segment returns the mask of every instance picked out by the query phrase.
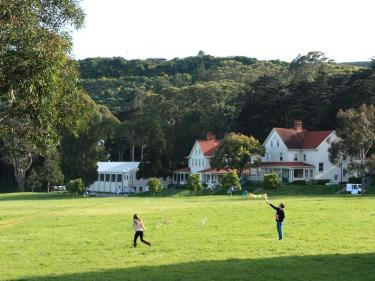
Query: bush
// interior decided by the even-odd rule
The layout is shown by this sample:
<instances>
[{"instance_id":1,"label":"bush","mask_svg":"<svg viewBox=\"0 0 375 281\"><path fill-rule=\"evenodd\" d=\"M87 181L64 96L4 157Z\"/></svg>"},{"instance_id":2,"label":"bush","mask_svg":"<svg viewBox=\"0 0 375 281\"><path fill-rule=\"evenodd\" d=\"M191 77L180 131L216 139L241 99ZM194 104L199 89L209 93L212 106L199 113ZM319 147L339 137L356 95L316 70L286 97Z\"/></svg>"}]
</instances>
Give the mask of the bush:
<instances>
[{"instance_id":1,"label":"bush","mask_svg":"<svg viewBox=\"0 0 375 281\"><path fill-rule=\"evenodd\" d=\"M161 179L155 178L150 178L148 182L148 185L149 191L153 193L154 194L162 191L163 190L163 186L160 180Z\"/></svg>"},{"instance_id":2,"label":"bush","mask_svg":"<svg viewBox=\"0 0 375 281\"><path fill-rule=\"evenodd\" d=\"M317 181L316 179L316 184L319 185L325 185L325 184L330 182L330 180L328 179L318 179Z\"/></svg>"},{"instance_id":3,"label":"bush","mask_svg":"<svg viewBox=\"0 0 375 281\"><path fill-rule=\"evenodd\" d=\"M291 184L300 185L305 185L308 183L304 180L296 180L291 183Z\"/></svg>"},{"instance_id":4,"label":"bush","mask_svg":"<svg viewBox=\"0 0 375 281\"><path fill-rule=\"evenodd\" d=\"M272 173L270 174L266 174L264 175L263 188L266 189L279 189L281 186L281 181L279 177L276 173Z\"/></svg>"},{"instance_id":5,"label":"bush","mask_svg":"<svg viewBox=\"0 0 375 281\"><path fill-rule=\"evenodd\" d=\"M362 178L352 177L350 177L348 182L350 183L357 184L362 184Z\"/></svg>"},{"instance_id":6,"label":"bush","mask_svg":"<svg viewBox=\"0 0 375 281\"><path fill-rule=\"evenodd\" d=\"M203 185L201 184L200 175L198 174L190 174L187 181L187 187L191 190L198 192L203 190Z\"/></svg>"},{"instance_id":7,"label":"bush","mask_svg":"<svg viewBox=\"0 0 375 281\"><path fill-rule=\"evenodd\" d=\"M66 186L67 191L74 195L82 194L84 191L84 186L83 182L81 178L77 178L79 179L70 180L68 184Z\"/></svg>"},{"instance_id":8,"label":"bush","mask_svg":"<svg viewBox=\"0 0 375 281\"><path fill-rule=\"evenodd\" d=\"M237 190L241 190L241 186L239 177L238 177L237 173L233 172L227 173L229 174L224 175L221 181L221 185L223 189L227 191L228 190L233 187Z\"/></svg>"}]
</instances>

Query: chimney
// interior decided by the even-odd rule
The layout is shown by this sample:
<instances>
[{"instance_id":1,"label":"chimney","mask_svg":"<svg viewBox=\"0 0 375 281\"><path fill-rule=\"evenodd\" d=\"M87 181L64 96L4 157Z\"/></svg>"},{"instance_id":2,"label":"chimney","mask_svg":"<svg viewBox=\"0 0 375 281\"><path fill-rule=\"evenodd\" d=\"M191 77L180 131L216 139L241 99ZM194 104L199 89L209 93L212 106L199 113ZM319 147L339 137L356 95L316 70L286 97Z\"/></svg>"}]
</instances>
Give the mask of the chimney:
<instances>
[{"instance_id":1,"label":"chimney","mask_svg":"<svg viewBox=\"0 0 375 281\"><path fill-rule=\"evenodd\" d=\"M299 132L301 132L303 129L303 124L302 120L295 120L294 125L294 129Z\"/></svg>"},{"instance_id":2,"label":"chimney","mask_svg":"<svg viewBox=\"0 0 375 281\"><path fill-rule=\"evenodd\" d=\"M209 141L214 140L212 141L216 140L216 138L215 134L212 133L214 132L208 132L207 135L207 140Z\"/></svg>"}]
</instances>

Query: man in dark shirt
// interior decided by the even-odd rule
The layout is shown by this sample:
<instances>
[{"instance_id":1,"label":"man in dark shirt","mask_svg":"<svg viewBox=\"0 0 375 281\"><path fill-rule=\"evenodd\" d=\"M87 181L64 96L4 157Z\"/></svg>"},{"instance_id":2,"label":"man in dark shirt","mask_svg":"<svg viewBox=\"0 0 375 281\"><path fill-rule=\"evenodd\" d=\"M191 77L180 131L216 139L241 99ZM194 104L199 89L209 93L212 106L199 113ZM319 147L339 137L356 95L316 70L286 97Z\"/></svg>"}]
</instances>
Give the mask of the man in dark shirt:
<instances>
[{"instance_id":1,"label":"man in dark shirt","mask_svg":"<svg viewBox=\"0 0 375 281\"><path fill-rule=\"evenodd\" d=\"M277 229L279 240L282 240L283 238L283 222L285 218L285 214L284 211L285 205L282 203L280 203L279 207L274 206L268 199L269 198L266 198L266 202L274 209L276 210L276 221Z\"/></svg>"}]
</instances>

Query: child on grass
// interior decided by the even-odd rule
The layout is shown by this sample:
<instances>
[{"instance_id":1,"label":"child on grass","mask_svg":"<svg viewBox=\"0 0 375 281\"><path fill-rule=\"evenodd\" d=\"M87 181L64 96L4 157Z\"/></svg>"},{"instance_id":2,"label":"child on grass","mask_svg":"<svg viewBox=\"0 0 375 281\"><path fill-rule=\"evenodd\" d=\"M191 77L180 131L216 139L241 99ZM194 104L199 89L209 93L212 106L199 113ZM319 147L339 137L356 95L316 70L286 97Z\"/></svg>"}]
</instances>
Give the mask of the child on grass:
<instances>
[{"instance_id":1,"label":"child on grass","mask_svg":"<svg viewBox=\"0 0 375 281\"><path fill-rule=\"evenodd\" d=\"M140 217L136 214L134 214L133 219L133 227L135 231L134 240L134 247L137 247L137 240L139 236L141 240L145 245L151 246L151 243L143 239L143 237L144 227L143 222Z\"/></svg>"}]
</instances>

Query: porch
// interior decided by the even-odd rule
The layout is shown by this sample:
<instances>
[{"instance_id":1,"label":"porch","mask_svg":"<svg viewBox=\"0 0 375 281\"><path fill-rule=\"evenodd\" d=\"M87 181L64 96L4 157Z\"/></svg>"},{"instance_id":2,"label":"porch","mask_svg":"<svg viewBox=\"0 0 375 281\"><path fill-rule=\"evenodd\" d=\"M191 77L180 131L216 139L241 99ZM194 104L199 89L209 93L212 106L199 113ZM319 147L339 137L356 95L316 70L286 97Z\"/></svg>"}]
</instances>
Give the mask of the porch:
<instances>
[{"instance_id":1,"label":"porch","mask_svg":"<svg viewBox=\"0 0 375 281\"><path fill-rule=\"evenodd\" d=\"M263 181L265 173L266 174L274 173L278 175L282 182L291 182L299 180L304 180L306 181L314 179L314 166L306 163L300 162L293 162L289 163L283 162L263 162L258 169L253 169L250 175L249 180L254 181Z\"/></svg>"}]
</instances>

